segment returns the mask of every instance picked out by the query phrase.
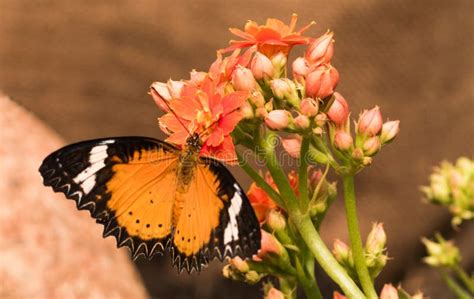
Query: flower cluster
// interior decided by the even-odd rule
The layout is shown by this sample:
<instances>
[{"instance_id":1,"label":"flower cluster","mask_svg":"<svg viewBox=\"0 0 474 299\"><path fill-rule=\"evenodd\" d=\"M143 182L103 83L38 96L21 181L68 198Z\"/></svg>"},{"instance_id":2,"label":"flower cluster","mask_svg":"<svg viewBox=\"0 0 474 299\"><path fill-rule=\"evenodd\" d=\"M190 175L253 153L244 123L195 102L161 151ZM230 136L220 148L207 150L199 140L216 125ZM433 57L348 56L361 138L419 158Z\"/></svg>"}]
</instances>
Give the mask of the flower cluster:
<instances>
[{"instance_id":1,"label":"flower cluster","mask_svg":"<svg viewBox=\"0 0 474 299\"><path fill-rule=\"evenodd\" d=\"M422 186L421 190L429 201L436 204L447 206L453 215L452 224L459 225L464 220L470 220L474 219L474 161L462 156L457 160L455 165L448 162L443 162L439 167L435 168L434 172L430 177L430 186Z\"/></svg>"},{"instance_id":2,"label":"flower cluster","mask_svg":"<svg viewBox=\"0 0 474 299\"><path fill-rule=\"evenodd\" d=\"M395 287L391 284L385 284L382 289L380 293L380 299L423 299L423 295L420 291L414 295L410 295L400 287L398 288ZM346 299L347 297L342 295L338 292L336 291L333 295L333 299Z\"/></svg>"},{"instance_id":3,"label":"flower cluster","mask_svg":"<svg viewBox=\"0 0 474 299\"><path fill-rule=\"evenodd\" d=\"M169 135L167 141L183 147L191 134L198 134L202 143L200 156L210 156L228 163L237 162L236 145L244 146L256 160L263 161L268 171L265 175L255 170L240 156L239 161L242 167L254 180L248 192L248 197L260 223L262 232L261 248L255 256L244 259L237 257L230 260L223 270L224 276L251 284L257 283L265 276L278 277L278 285L268 282L263 289L267 298L293 297L298 286L302 286L307 296L312 298L319 291L315 277L314 264L317 259L324 268L348 296L353 298L376 297L373 281L388 261L385 252L386 237L381 224L376 224L367 239L365 247L354 250L338 240L332 254L319 236L320 225L336 196L336 184L327 180L329 169L344 178L345 199L355 200L354 190L350 186L355 174L371 163L372 157L395 138L399 131L399 121L383 121L379 107L363 111L357 120L353 138L348 102L336 90L340 78L338 70L331 64L334 53L334 33L329 31L316 38L304 35L313 22L296 30L297 16L293 15L288 25L278 19L268 19L263 26L248 20L243 30L229 29L241 40L231 40L229 47L217 51L217 57L206 72L192 71L189 79L185 80L152 83L150 92L156 104L166 114L159 118L160 128ZM281 145L292 161L297 161L297 170L283 167L277 144ZM291 61L287 61L294 46L305 46L304 54ZM350 237L360 239L358 227L350 227ZM355 213L347 216L349 220L355 219ZM321 261L320 252L324 252L325 261ZM348 226L357 226L356 222L350 221Z\"/></svg>"}]
</instances>

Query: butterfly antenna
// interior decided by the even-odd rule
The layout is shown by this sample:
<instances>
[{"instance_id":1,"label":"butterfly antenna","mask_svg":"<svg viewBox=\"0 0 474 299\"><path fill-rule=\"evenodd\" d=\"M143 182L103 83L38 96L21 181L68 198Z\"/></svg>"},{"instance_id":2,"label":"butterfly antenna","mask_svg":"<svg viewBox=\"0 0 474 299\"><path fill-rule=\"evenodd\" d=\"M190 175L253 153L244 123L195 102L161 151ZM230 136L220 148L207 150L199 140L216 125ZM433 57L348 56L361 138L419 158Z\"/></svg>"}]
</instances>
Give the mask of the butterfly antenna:
<instances>
[{"instance_id":1,"label":"butterfly antenna","mask_svg":"<svg viewBox=\"0 0 474 299\"><path fill-rule=\"evenodd\" d=\"M213 122L208 126L200 133L199 137L202 137L205 133L209 133L207 131L219 122L220 119L217 120ZM236 108L222 116L223 117L225 117L239 110L241 108L239 107L237 108Z\"/></svg>"}]
</instances>

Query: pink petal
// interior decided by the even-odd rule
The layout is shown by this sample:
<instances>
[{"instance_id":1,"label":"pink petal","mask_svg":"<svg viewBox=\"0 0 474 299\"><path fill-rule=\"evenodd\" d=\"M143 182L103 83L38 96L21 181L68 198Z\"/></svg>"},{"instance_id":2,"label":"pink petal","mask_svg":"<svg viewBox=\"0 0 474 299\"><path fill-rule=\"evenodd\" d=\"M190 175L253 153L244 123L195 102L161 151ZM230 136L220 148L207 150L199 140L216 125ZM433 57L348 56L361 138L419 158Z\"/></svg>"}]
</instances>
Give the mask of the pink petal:
<instances>
[{"instance_id":1,"label":"pink petal","mask_svg":"<svg viewBox=\"0 0 474 299\"><path fill-rule=\"evenodd\" d=\"M168 137L165 141L173 144L182 145L186 144L186 141L189 136L189 134L187 131L183 130L175 133L174 133Z\"/></svg>"},{"instance_id":2,"label":"pink petal","mask_svg":"<svg viewBox=\"0 0 474 299\"><path fill-rule=\"evenodd\" d=\"M228 135L234 130L235 126L239 123L242 118L242 114L238 111L237 111L226 115L221 118L218 125L223 131L223 135Z\"/></svg>"},{"instance_id":3,"label":"pink petal","mask_svg":"<svg viewBox=\"0 0 474 299\"><path fill-rule=\"evenodd\" d=\"M211 134L210 134L206 140L205 144L206 144L211 147L216 147L220 145L223 142L224 138L224 134L222 129L218 127L219 128L214 129Z\"/></svg>"},{"instance_id":4,"label":"pink petal","mask_svg":"<svg viewBox=\"0 0 474 299\"><path fill-rule=\"evenodd\" d=\"M224 97L222 100L223 111L224 115L236 110L236 109L240 108L247 99L249 97L249 93L246 91L236 91Z\"/></svg>"}]
</instances>

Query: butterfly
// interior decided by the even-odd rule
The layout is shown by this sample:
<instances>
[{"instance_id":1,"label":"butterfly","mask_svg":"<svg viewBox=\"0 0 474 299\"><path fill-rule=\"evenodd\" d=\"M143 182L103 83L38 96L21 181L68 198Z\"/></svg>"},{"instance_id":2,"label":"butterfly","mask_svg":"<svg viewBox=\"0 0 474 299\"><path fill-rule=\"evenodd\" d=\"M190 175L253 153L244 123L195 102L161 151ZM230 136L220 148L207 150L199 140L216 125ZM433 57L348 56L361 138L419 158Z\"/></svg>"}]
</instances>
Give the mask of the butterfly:
<instances>
[{"instance_id":1,"label":"butterfly","mask_svg":"<svg viewBox=\"0 0 474 299\"><path fill-rule=\"evenodd\" d=\"M126 246L130 249L133 260L142 254L150 259L155 255L170 252L174 264L180 273L185 268L189 274L193 270L198 272L212 260L238 256L242 258L250 257L259 250L261 237L259 224L248 198L240 185L222 163L210 157L200 157L201 139L196 132L187 138L185 146L181 149L162 141L145 137L127 137L109 138L85 141L69 145L54 152L45 158L39 170L46 186L51 186L55 192L63 192L67 198L75 200L78 210L88 210L97 223L104 225L103 237L114 235L118 247Z\"/></svg>"}]
</instances>

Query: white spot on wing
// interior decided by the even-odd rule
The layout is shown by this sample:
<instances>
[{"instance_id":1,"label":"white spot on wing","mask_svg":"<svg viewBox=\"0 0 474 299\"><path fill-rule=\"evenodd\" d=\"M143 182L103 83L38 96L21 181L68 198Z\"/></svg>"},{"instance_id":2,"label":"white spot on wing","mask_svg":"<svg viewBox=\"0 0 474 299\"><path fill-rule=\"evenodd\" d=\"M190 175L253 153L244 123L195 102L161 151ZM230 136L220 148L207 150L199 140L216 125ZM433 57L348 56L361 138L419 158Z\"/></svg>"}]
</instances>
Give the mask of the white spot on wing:
<instances>
[{"instance_id":1,"label":"white spot on wing","mask_svg":"<svg viewBox=\"0 0 474 299\"><path fill-rule=\"evenodd\" d=\"M96 184L96 173L105 166L105 162L104 162L107 157L107 150L108 146L106 144L114 143L114 140L102 141L101 144L94 147L90 150L89 156L89 160L90 166L85 169L74 178L73 181L78 184L80 184L85 194L88 194Z\"/></svg>"},{"instance_id":2,"label":"white spot on wing","mask_svg":"<svg viewBox=\"0 0 474 299\"><path fill-rule=\"evenodd\" d=\"M228 209L228 213L230 218L224 232L224 244L228 244L234 241L238 240L238 229L236 216L240 213L242 204L241 190L237 184L238 183L234 183L235 192L231 200L231 203Z\"/></svg>"}]
</instances>

